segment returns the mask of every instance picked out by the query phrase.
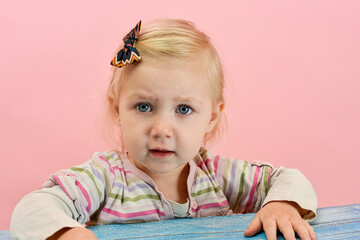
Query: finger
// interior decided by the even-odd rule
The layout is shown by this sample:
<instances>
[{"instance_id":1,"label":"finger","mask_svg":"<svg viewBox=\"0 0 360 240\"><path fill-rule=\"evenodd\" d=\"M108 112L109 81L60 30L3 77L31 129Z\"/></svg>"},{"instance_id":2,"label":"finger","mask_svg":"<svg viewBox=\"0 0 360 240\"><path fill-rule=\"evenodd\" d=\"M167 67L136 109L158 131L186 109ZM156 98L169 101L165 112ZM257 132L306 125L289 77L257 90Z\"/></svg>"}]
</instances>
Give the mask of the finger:
<instances>
[{"instance_id":1,"label":"finger","mask_svg":"<svg viewBox=\"0 0 360 240\"><path fill-rule=\"evenodd\" d=\"M314 230L312 226L306 221L306 224L304 225L306 225L310 235L311 239L312 240L316 240L316 235Z\"/></svg>"},{"instance_id":2,"label":"finger","mask_svg":"<svg viewBox=\"0 0 360 240\"><path fill-rule=\"evenodd\" d=\"M310 234L307 226L306 225L305 220L294 220L292 223L294 229L301 239L302 240L310 240Z\"/></svg>"},{"instance_id":3,"label":"finger","mask_svg":"<svg viewBox=\"0 0 360 240\"><path fill-rule=\"evenodd\" d=\"M277 220L277 224L278 228L282 233L285 239L288 240L296 240L295 235L295 233L293 227L291 223L288 219L280 219L282 220Z\"/></svg>"},{"instance_id":4,"label":"finger","mask_svg":"<svg viewBox=\"0 0 360 240\"><path fill-rule=\"evenodd\" d=\"M244 234L245 237L249 237L254 236L254 235L262 230L262 226L259 215L257 213L254 218L245 231Z\"/></svg>"},{"instance_id":5,"label":"finger","mask_svg":"<svg viewBox=\"0 0 360 240\"><path fill-rule=\"evenodd\" d=\"M278 238L276 237L277 231L277 225L275 219L267 219L266 221L262 223L263 227L264 232L265 231L266 236L268 240L275 240Z\"/></svg>"}]
</instances>

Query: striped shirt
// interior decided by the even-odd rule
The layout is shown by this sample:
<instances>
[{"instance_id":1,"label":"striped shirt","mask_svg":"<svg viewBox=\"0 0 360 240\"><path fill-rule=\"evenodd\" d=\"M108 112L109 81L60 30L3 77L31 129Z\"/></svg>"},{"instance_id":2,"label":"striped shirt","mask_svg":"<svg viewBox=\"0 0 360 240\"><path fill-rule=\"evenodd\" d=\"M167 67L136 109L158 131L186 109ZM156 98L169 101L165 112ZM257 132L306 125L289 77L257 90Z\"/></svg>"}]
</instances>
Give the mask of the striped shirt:
<instances>
[{"instance_id":1,"label":"striped shirt","mask_svg":"<svg viewBox=\"0 0 360 240\"><path fill-rule=\"evenodd\" d=\"M298 170L292 169L278 168L274 169L270 164L262 162L252 163L241 160L214 155L209 151L205 150L189 162L190 170L187 182L189 201L188 217L200 217L222 215L229 215L235 213L257 212L263 205L270 201L278 200L295 201L303 208L313 211L309 218L315 218L317 201L313 188L306 178ZM94 153L87 162L78 166L52 174L43 187L47 188L59 185L66 194L73 202L77 212L75 220L82 224L94 224L127 223L170 219L175 218L170 202L164 197L150 177L133 165L126 156L115 151Z\"/></svg>"}]
</instances>

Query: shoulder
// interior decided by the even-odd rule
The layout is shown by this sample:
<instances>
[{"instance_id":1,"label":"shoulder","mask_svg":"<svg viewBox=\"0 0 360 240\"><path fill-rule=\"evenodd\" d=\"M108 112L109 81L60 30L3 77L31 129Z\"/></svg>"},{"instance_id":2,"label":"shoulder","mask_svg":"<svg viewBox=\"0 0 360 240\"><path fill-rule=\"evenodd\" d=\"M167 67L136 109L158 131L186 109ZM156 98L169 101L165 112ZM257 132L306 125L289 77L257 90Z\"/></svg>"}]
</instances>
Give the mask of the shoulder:
<instances>
[{"instance_id":1,"label":"shoulder","mask_svg":"<svg viewBox=\"0 0 360 240\"><path fill-rule=\"evenodd\" d=\"M214 162L218 161L225 162L235 162L239 163L240 162L249 164L253 166L264 166L264 165L268 166L273 167L271 163L264 161L255 160L251 161L244 160L239 158L231 157L224 155L220 155L212 153L210 150L202 148L199 153L202 159Z\"/></svg>"},{"instance_id":2,"label":"shoulder","mask_svg":"<svg viewBox=\"0 0 360 240\"><path fill-rule=\"evenodd\" d=\"M55 185L59 185L67 192L69 196L71 191L81 185L85 189L91 189L93 186L96 192L101 192L102 186L110 189L113 182L117 176L121 176L123 170L121 158L119 154L115 151L106 151L104 152L97 152L93 153L87 161L75 166L69 168L58 171L50 175L47 182L44 183L42 187L45 188L53 187Z\"/></svg>"},{"instance_id":3,"label":"shoulder","mask_svg":"<svg viewBox=\"0 0 360 240\"><path fill-rule=\"evenodd\" d=\"M220 155L216 155L211 152L210 150L203 148L201 148L197 156L194 160L198 167L204 171L214 172L216 175L218 164L220 159Z\"/></svg>"},{"instance_id":4,"label":"shoulder","mask_svg":"<svg viewBox=\"0 0 360 240\"><path fill-rule=\"evenodd\" d=\"M69 175L67 176L76 175L87 175L93 179L93 176L99 177L101 176L105 177L109 177L117 175L120 169L122 169L122 165L121 156L118 152L114 151L106 151L104 152L97 152L93 153L87 161L75 166L69 168L65 170L61 170L55 173L55 175Z\"/></svg>"},{"instance_id":5,"label":"shoulder","mask_svg":"<svg viewBox=\"0 0 360 240\"><path fill-rule=\"evenodd\" d=\"M232 170L239 171L249 170L253 169L254 170L258 168L268 168L273 169L273 165L268 162L256 160L254 161L248 161L241 159L227 156L223 155L214 154L209 150L205 149L201 149L199 153L204 164L205 165L209 168L213 168L216 175L220 170L220 172L229 171L231 172Z\"/></svg>"},{"instance_id":6,"label":"shoulder","mask_svg":"<svg viewBox=\"0 0 360 240\"><path fill-rule=\"evenodd\" d=\"M107 172L113 175L117 175L121 173L120 172L124 170L124 166L123 162L124 156L120 153L116 151L112 150L111 151L97 152L93 153L88 162L87 161L87 165L91 165L92 169L96 169L100 170L104 173L105 172Z\"/></svg>"},{"instance_id":7,"label":"shoulder","mask_svg":"<svg viewBox=\"0 0 360 240\"><path fill-rule=\"evenodd\" d=\"M93 153L90 158L90 161L94 162L98 162L101 163L101 162L110 164L111 166L121 164L122 160L121 162L122 155L118 152L114 150L110 150L112 151L97 152Z\"/></svg>"}]
</instances>

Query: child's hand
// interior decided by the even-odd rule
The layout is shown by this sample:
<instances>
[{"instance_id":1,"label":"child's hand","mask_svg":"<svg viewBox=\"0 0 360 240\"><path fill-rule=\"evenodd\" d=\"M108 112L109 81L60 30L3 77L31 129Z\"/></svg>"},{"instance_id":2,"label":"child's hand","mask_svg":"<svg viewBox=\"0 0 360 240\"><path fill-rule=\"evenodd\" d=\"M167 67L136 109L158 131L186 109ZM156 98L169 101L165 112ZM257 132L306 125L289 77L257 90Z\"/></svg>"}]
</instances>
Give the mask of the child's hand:
<instances>
[{"instance_id":1,"label":"child's hand","mask_svg":"<svg viewBox=\"0 0 360 240\"><path fill-rule=\"evenodd\" d=\"M299 235L302 240L315 240L316 236L313 229L307 221L302 219L300 215L301 213L297 210L300 209L296 203L283 201L274 201L267 204L258 212L253 220L250 224L246 231L244 232L244 236L249 237L253 236L259 232L263 229L265 232L268 240L277 240L276 234L278 229L282 232L286 240L296 240L294 231Z\"/></svg>"},{"instance_id":2,"label":"child's hand","mask_svg":"<svg viewBox=\"0 0 360 240\"><path fill-rule=\"evenodd\" d=\"M46 239L49 240L75 240L73 239L80 240L98 240L98 239L94 233L92 231L85 228L76 227L74 228L64 228L60 230L50 237Z\"/></svg>"}]
</instances>

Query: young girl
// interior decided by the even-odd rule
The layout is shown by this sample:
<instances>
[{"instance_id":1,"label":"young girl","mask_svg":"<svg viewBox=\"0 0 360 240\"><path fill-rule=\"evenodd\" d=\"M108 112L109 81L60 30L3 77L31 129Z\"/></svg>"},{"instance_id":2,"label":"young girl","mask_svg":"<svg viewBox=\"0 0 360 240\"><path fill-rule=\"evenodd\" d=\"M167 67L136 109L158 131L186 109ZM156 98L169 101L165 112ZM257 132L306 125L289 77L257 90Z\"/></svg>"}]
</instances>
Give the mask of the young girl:
<instances>
[{"instance_id":1,"label":"young girl","mask_svg":"<svg viewBox=\"0 0 360 240\"><path fill-rule=\"evenodd\" d=\"M121 139L121 149L112 151L94 153L88 161L78 166L52 174L41 190L35 191L25 196L17 205L12 216L10 230L12 239L97 239L95 235L83 226L97 224L128 223L170 219L180 217L201 217L256 212L257 214L245 232L244 236L252 236L263 229L268 239L276 239L277 228L283 233L286 239L295 239L295 232L303 239L316 239L315 233L307 222L316 218L317 199L311 184L298 170L273 167L266 163L251 163L241 160L214 155L205 148L206 143L216 138L219 133L224 106L223 93L223 71L217 52L206 35L195 28L192 23L184 20L160 19L142 26L140 21L136 26L124 39L124 43L112 61L113 73L107 93L108 115L119 129L119 139Z\"/></svg>"}]
</instances>

